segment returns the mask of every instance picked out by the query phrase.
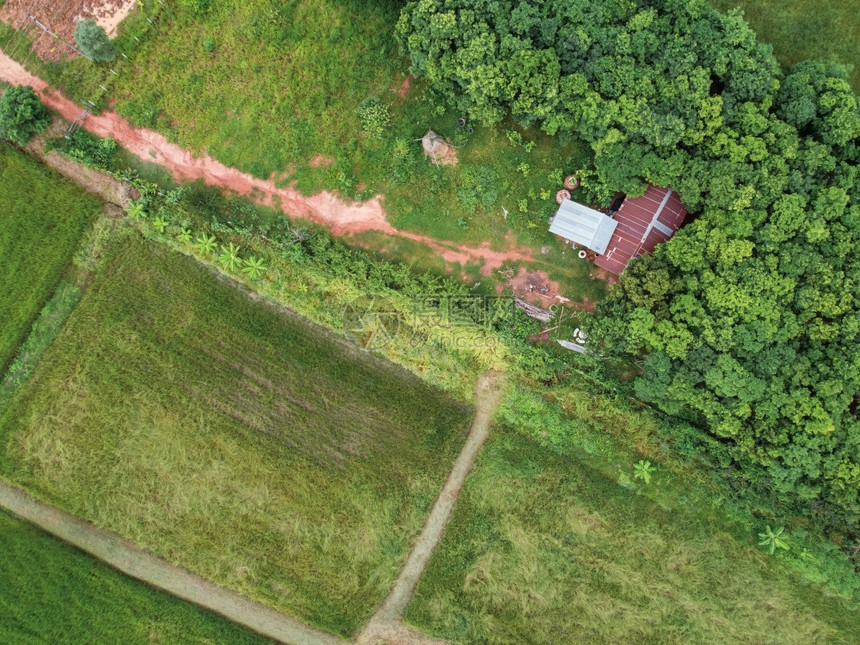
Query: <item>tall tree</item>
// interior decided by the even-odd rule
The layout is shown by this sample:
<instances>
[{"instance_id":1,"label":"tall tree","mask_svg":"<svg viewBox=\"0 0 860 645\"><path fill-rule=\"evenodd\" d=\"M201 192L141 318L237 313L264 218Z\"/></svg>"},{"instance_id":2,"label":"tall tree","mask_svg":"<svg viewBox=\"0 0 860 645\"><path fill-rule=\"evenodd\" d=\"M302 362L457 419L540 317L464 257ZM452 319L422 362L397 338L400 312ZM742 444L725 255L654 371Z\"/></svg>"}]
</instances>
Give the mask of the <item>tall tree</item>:
<instances>
[{"instance_id":1,"label":"tall tree","mask_svg":"<svg viewBox=\"0 0 860 645\"><path fill-rule=\"evenodd\" d=\"M0 138L6 139L22 146L26 144L34 135L43 132L48 126L50 119L48 111L30 86L19 86L9 87L0 99Z\"/></svg>"}]
</instances>

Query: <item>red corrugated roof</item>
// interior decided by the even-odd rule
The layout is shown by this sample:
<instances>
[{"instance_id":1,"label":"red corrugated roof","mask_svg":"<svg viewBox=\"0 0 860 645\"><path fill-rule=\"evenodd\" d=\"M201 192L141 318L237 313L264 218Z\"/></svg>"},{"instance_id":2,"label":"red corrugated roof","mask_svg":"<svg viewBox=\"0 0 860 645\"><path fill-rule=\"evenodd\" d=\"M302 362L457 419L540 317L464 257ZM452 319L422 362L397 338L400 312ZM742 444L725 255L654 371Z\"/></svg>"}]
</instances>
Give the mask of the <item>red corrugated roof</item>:
<instances>
[{"instance_id":1,"label":"red corrugated roof","mask_svg":"<svg viewBox=\"0 0 860 645\"><path fill-rule=\"evenodd\" d=\"M636 198L627 198L615 215L618 224L607 246L605 254L598 256L595 261L597 265L617 275L621 274L631 259L645 253L652 253L657 244L667 241L682 225L687 213L677 193L669 189L649 186L645 194Z\"/></svg>"}]
</instances>

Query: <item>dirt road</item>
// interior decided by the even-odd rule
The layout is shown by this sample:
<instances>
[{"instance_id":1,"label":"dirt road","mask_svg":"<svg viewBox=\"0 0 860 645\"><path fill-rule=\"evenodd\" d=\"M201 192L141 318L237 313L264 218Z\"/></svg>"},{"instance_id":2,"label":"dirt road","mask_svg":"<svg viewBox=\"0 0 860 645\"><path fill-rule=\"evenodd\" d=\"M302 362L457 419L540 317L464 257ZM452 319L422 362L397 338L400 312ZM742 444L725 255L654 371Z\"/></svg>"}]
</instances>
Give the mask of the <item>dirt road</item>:
<instances>
[{"instance_id":1,"label":"dirt road","mask_svg":"<svg viewBox=\"0 0 860 645\"><path fill-rule=\"evenodd\" d=\"M357 639L358 645L370 645L398 643L421 645L437 642L411 630L400 623L401 617L411 599L419 580L449 521L467 476L471 470L489 434L490 423L503 394L504 376L497 372L488 372L481 377L476 385L475 404L475 416L466 442L451 471L418 539L388 597Z\"/></svg>"},{"instance_id":2,"label":"dirt road","mask_svg":"<svg viewBox=\"0 0 860 645\"><path fill-rule=\"evenodd\" d=\"M84 128L101 137L109 137L143 160L159 164L167 168L178 181L202 179L205 183L246 196L262 204L271 205L279 200L284 214L309 220L325 226L335 235L346 235L370 231L375 231L416 241L429 247L448 262L464 265L469 262L482 265L481 274L489 275L507 261L534 261L532 250L526 247L513 247L501 252L492 250L489 243L476 247L463 246L396 229L388 222L379 195L366 202L348 202L327 191L307 196L290 187L278 188L273 180L259 179L229 167L208 156L197 156L168 141L163 135L147 129L133 127L116 113L106 111L98 115L88 115L83 124ZM31 85L45 104L72 122L83 109L58 91L52 89L41 79L32 75L0 50L0 79L13 84Z\"/></svg>"},{"instance_id":3,"label":"dirt road","mask_svg":"<svg viewBox=\"0 0 860 645\"><path fill-rule=\"evenodd\" d=\"M106 562L120 571L176 596L219 614L237 623L276 641L298 645L346 645L345 641L317 630L238 594L221 588L202 578L145 552L131 543L120 537L39 501L20 489L0 479L0 507Z\"/></svg>"}]
</instances>

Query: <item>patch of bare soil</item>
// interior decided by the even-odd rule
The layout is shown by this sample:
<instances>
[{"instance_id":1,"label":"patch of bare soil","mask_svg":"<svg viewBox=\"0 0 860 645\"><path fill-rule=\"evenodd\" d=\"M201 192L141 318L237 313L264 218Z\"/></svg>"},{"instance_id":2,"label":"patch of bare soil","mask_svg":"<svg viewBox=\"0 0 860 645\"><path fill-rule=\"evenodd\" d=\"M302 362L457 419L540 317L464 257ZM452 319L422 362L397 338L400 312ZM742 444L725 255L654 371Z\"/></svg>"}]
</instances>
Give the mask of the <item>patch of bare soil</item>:
<instances>
[{"instance_id":1,"label":"patch of bare soil","mask_svg":"<svg viewBox=\"0 0 860 645\"><path fill-rule=\"evenodd\" d=\"M309 164L311 168L317 168L321 166L326 168L330 166L336 162L335 158L327 157L321 154L316 154L311 160Z\"/></svg>"},{"instance_id":2,"label":"patch of bare soil","mask_svg":"<svg viewBox=\"0 0 860 645\"><path fill-rule=\"evenodd\" d=\"M407 75L404 79L399 88L397 92L399 98L404 98L406 97L411 86L411 83L413 79L412 75Z\"/></svg>"},{"instance_id":3,"label":"patch of bare soil","mask_svg":"<svg viewBox=\"0 0 860 645\"><path fill-rule=\"evenodd\" d=\"M619 278L618 276L612 273L601 267L595 267L593 274L597 279L604 281L610 284L618 282Z\"/></svg>"},{"instance_id":4,"label":"patch of bare soil","mask_svg":"<svg viewBox=\"0 0 860 645\"><path fill-rule=\"evenodd\" d=\"M356 642L357 645L446 645L446 641L434 639L400 622L382 622L372 621L359 636Z\"/></svg>"},{"instance_id":5,"label":"patch of bare soil","mask_svg":"<svg viewBox=\"0 0 860 645\"><path fill-rule=\"evenodd\" d=\"M72 50L45 33L25 18L28 13L67 42L74 44L74 27L79 20L93 18L112 37L116 36L117 27L135 6L137 0L7 0L0 9L0 19L16 28L29 25L28 32L31 38L35 39L34 50L43 60L55 62L78 56Z\"/></svg>"},{"instance_id":6,"label":"patch of bare soil","mask_svg":"<svg viewBox=\"0 0 860 645\"><path fill-rule=\"evenodd\" d=\"M560 295L559 283L550 280L546 271L530 271L520 266L518 274L514 274L510 269L508 273L508 278L504 284L496 287L500 294L506 287L512 289L515 296L530 303L547 308L551 305L559 302L568 303L568 299Z\"/></svg>"},{"instance_id":7,"label":"patch of bare soil","mask_svg":"<svg viewBox=\"0 0 860 645\"><path fill-rule=\"evenodd\" d=\"M568 304L573 307L580 310L592 312L595 310L595 303L591 302L588 297L583 297L583 302L572 302Z\"/></svg>"}]
</instances>

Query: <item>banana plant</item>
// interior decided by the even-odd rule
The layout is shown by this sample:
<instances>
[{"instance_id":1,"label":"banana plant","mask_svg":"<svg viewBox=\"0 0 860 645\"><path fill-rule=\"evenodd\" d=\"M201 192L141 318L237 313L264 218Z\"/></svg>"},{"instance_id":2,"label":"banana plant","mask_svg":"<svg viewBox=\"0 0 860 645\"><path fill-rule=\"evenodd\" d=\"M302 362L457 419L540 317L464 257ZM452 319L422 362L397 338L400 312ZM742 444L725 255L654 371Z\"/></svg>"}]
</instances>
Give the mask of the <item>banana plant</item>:
<instances>
[{"instance_id":1,"label":"banana plant","mask_svg":"<svg viewBox=\"0 0 860 645\"><path fill-rule=\"evenodd\" d=\"M647 484L650 483L652 473L656 471L656 467L652 465L650 461L646 460L641 460L634 465L634 478L641 479Z\"/></svg>"},{"instance_id":2,"label":"banana plant","mask_svg":"<svg viewBox=\"0 0 860 645\"><path fill-rule=\"evenodd\" d=\"M205 233L201 233L198 237L195 243L195 248L203 255L211 255L215 250L217 246L217 241L215 236L210 236Z\"/></svg>"},{"instance_id":3,"label":"banana plant","mask_svg":"<svg viewBox=\"0 0 860 645\"><path fill-rule=\"evenodd\" d=\"M784 530L784 526L774 530L767 524L765 532L759 533L760 540L759 545L767 547L771 555L773 555L777 548L785 550L790 550L790 545L782 537Z\"/></svg>"},{"instance_id":4,"label":"banana plant","mask_svg":"<svg viewBox=\"0 0 860 645\"><path fill-rule=\"evenodd\" d=\"M157 229L159 233L163 234L166 230L169 225L169 221L163 216L160 215L153 220L153 226Z\"/></svg>"},{"instance_id":5,"label":"banana plant","mask_svg":"<svg viewBox=\"0 0 860 645\"><path fill-rule=\"evenodd\" d=\"M238 254L240 247L236 247L232 242L227 246L221 245L221 252L219 256L219 260L224 267L231 272L235 272L240 268L242 261Z\"/></svg>"},{"instance_id":6,"label":"banana plant","mask_svg":"<svg viewBox=\"0 0 860 645\"><path fill-rule=\"evenodd\" d=\"M179 233L178 232L177 239L182 243L186 244L190 243L192 238L191 231L187 228L183 227Z\"/></svg>"},{"instance_id":7,"label":"banana plant","mask_svg":"<svg viewBox=\"0 0 860 645\"><path fill-rule=\"evenodd\" d=\"M266 273L267 269L262 259L252 255L244 261L244 265L241 272L243 273L253 280L258 280Z\"/></svg>"},{"instance_id":8,"label":"banana plant","mask_svg":"<svg viewBox=\"0 0 860 645\"><path fill-rule=\"evenodd\" d=\"M141 200L137 201L133 201L130 205L126 212L130 217L137 220L145 218L146 214L145 209L145 204Z\"/></svg>"}]
</instances>

